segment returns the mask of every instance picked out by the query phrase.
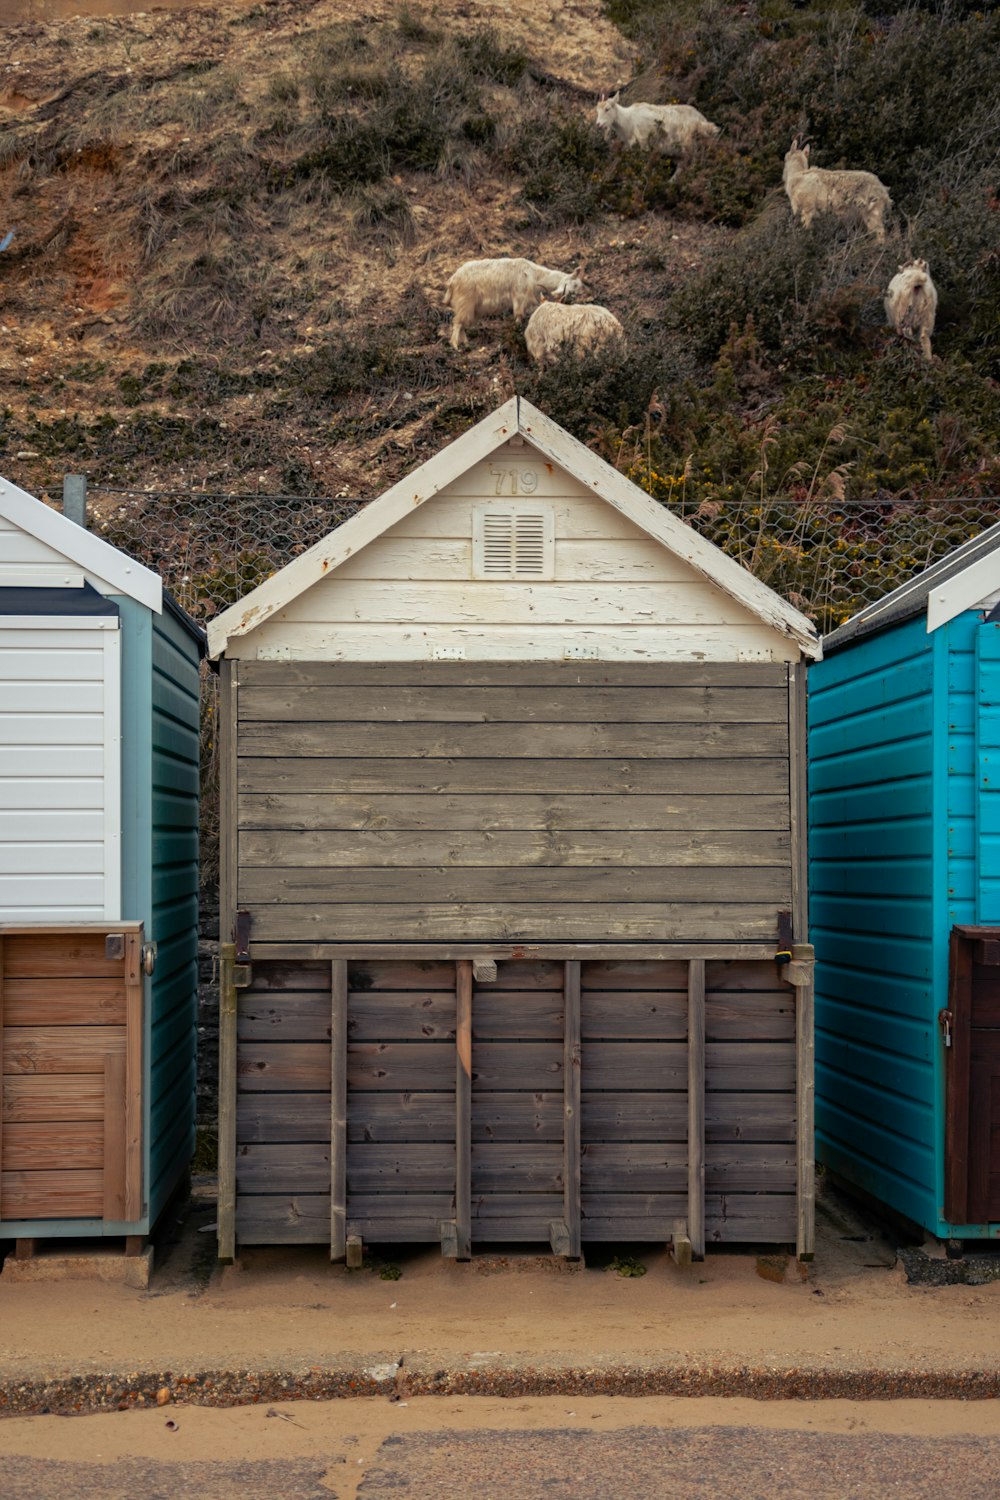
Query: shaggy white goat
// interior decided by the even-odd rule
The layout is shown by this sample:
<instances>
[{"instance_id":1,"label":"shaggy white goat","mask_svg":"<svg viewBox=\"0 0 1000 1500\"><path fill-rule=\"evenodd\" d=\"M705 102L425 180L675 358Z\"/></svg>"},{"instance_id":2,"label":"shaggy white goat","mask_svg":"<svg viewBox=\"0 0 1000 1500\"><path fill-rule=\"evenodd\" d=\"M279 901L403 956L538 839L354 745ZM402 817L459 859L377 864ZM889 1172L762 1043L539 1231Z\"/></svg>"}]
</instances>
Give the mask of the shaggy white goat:
<instances>
[{"instance_id":1,"label":"shaggy white goat","mask_svg":"<svg viewBox=\"0 0 1000 1500\"><path fill-rule=\"evenodd\" d=\"M931 278L926 260L918 258L902 266L889 283L884 300L884 304L889 324L898 333L908 339L918 341L924 357L931 360L931 335L934 328L938 297L937 291Z\"/></svg>"},{"instance_id":2,"label":"shaggy white goat","mask_svg":"<svg viewBox=\"0 0 1000 1500\"><path fill-rule=\"evenodd\" d=\"M625 335L619 320L605 307L594 304L563 305L554 302L544 301L532 314L525 328L525 340L529 355L541 368L551 358L570 351L582 356L614 343L624 346Z\"/></svg>"},{"instance_id":3,"label":"shaggy white goat","mask_svg":"<svg viewBox=\"0 0 1000 1500\"><path fill-rule=\"evenodd\" d=\"M627 146L636 145L643 147L657 145L669 154L678 155L690 149L697 139L713 137L719 133L719 128L702 115L695 107L683 104L663 105L640 103L630 106L621 105L618 93L608 98L601 97L596 109L596 124L607 133L615 135Z\"/></svg>"},{"instance_id":4,"label":"shaggy white goat","mask_svg":"<svg viewBox=\"0 0 1000 1500\"><path fill-rule=\"evenodd\" d=\"M557 300L578 293L583 285L577 272L569 273L550 269L523 258L499 258L470 261L460 266L449 279L444 297L445 304L451 307L453 315L450 343L457 350L466 337L465 330L483 316L511 312L520 319L537 307L543 293Z\"/></svg>"},{"instance_id":5,"label":"shaggy white goat","mask_svg":"<svg viewBox=\"0 0 1000 1500\"><path fill-rule=\"evenodd\" d=\"M798 140L794 140L784 159L783 182L794 215L807 230L818 213L831 212L843 219L860 218L869 232L874 234L879 245L885 242L885 219L892 205L887 189L873 173L861 170L828 170L809 166L809 145L801 146Z\"/></svg>"}]
</instances>

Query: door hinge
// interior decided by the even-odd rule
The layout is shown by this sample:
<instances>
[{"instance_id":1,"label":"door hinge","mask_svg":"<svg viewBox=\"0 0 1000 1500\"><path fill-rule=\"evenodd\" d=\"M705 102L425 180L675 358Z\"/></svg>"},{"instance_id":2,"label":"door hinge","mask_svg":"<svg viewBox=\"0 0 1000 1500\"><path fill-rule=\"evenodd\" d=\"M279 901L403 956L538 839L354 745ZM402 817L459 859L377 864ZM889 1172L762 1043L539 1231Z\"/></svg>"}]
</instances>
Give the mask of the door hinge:
<instances>
[{"instance_id":1,"label":"door hinge","mask_svg":"<svg viewBox=\"0 0 1000 1500\"><path fill-rule=\"evenodd\" d=\"M235 955L235 963L240 964L248 963L250 959L250 952L249 948L250 940L251 916L249 912L244 910L238 910L235 915L233 935L236 950Z\"/></svg>"}]
</instances>

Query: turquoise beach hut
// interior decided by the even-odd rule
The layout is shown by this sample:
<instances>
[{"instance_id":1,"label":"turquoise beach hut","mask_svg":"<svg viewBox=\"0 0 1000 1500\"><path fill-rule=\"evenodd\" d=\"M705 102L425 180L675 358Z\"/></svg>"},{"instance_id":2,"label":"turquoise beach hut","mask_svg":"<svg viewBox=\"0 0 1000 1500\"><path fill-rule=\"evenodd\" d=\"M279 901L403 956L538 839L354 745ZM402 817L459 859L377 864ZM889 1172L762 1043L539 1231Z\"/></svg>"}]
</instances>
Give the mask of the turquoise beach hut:
<instances>
[{"instance_id":1,"label":"turquoise beach hut","mask_svg":"<svg viewBox=\"0 0 1000 1500\"><path fill-rule=\"evenodd\" d=\"M36 1240L124 1236L138 1250L190 1162L194 1138L198 919L199 677L204 634L164 593L158 576L6 480L0 480L0 1082L0 1240L14 1239L25 1256Z\"/></svg>"},{"instance_id":2,"label":"turquoise beach hut","mask_svg":"<svg viewBox=\"0 0 1000 1500\"><path fill-rule=\"evenodd\" d=\"M818 1158L837 1175L943 1239L1000 1238L1000 525L994 526L824 638L824 657L809 673L810 925L816 952L816 1117Z\"/></svg>"}]
</instances>

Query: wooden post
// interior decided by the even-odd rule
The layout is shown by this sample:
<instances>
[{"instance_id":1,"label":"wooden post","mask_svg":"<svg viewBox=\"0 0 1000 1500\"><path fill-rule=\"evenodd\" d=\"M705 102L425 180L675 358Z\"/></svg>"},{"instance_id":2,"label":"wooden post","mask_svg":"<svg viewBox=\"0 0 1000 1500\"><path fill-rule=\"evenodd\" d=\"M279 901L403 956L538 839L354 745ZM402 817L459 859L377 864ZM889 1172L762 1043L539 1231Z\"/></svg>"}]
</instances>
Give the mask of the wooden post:
<instances>
[{"instance_id":1,"label":"wooden post","mask_svg":"<svg viewBox=\"0 0 1000 1500\"><path fill-rule=\"evenodd\" d=\"M564 1063L563 1068L564 1114L563 1166L564 1180L564 1218L568 1234L567 1259L579 1259L581 1255L581 966L580 960L567 960L564 969Z\"/></svg>"},{"instance_id":2,"label":"wooden post","mask_svg":"<svg viewBox=\"0 0 1000 1500\"><path fill-rule=\"evenodd\" d=\"M220 1260L231 1262L236 1254L236 1186L237 1029L237 994L234 981L235 946L233 942L220 943L219 1085L218 1166L218 1252Z\"/></svg>"},{"instance_id":3,"label":"wooden post","mask_svg":"<svg viewBox=\"0 0 1000 1500\"><path fill-rule=\"evenodd\" d=\"M117 1048L104 1057L104 1116L102 1182L103 1199L102 1216L106 1222L117 1223L130 1217L127 1211L127 1069L126 1052Z\"/></svg>"},{"instance_id":4,"label":"wooden post","mask_svg":"<svg viewBox=\"0 0 1000 1500\"><path fill-rule=\"evenodd\" d=\"M796 1085L797 1107L796 1156L797 1164L797 1256L800 1261L812 1260L815 1248L814 1044L814 948L807 944L795 944L788 977L796 986Z\"/></svg>"},{"instance_id":5,"label":"wooden post","mask_svg":"<svg viewBox=\"0 0 1000 1500\"><path fill-rule=\"evenodd\" d=\"M221 942L232 942L237 894L237 828L238 814L236 752L238 700L238 662L223 658L220 664L220 682L217 700L220 792L220 864L219 868L220 902L219 929Z\"/></svg>"},{"instance_id":6,"label":"wooden post","mask_svg":"<svg viewBox=\"0 0 1000 1500\"><path fill-rule=\"evenodd\" d=\"M705 1253L705 1167L704 1146L705 1124L705 960L701 958L689 959L688 972L688 1196L687 1237L690 1243L688 1254L702 1260Z\"/></svg>"},{"instance_id":7,"label":"wooden post","mask_svg":"<svg viewBox=\"0 0 1000 1500\"><path fill-rule=\"evenodd\" d=\"M805 663L799 662L788 666L789 704L789 751L790 819L793 942L805 943L808 937L807 776L807 711Z\"/></svg>"},{"instance_id":8,"label":"wooden post","mask_svg":"<svg viewBox=\"0 0 1000 1500\"><path fill-rule=\"evenodd\" d=\"M473 972L471 960L459 960L456 964L456 1160L455 1213L456 1233L456 1260L471 1259L471 1088Z\"/></svg>"},{"instance_id":9,"label":"wooden post","mask_svg":"<svg viewBox=\"0 0 1000 1500\"><path fill-rule=\"evenodd\" d=\"M124 1163L124 1217L129 1222L136 1222L144 1212L143 1169L144 1053L144 997L145 981L142 953L144 934L141 926L137 931L126 933L124 972L126 1003Z\"/></svg>"},{"instance_id":10,"label":"wooden post","mask_svg":"<svg viewBox=\"0 0 1000 1500\"><path fill-rule=\"evenodd\" d=\"M336 959L331 962L331 1137L330 1160L331 1182L331 1232L330 1257L332 1261L344 1260L347 1253L346 1213L347 1209L347 1037L348 973L346 960Z\"/></svg>"}]
</instances>

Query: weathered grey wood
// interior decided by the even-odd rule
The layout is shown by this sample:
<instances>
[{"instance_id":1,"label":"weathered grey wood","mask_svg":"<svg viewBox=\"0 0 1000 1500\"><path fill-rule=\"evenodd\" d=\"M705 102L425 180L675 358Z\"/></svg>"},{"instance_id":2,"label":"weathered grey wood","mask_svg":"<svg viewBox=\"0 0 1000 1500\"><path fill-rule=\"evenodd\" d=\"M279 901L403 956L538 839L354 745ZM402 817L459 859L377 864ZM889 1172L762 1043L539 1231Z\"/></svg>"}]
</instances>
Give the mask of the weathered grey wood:
<instances>
[{"instance_id":1,"label":"weathered grey wood","mask_svg":"<svg viewBox=\"0 0 1000 1500\"><path fill-rule=\"evenodd\" d=\"M735 992L740 993L764 992L770 994L779 992L785 994L790 1001L794 1001L793 988L783 976L783 970L775 963L773 953L767 957L752 961L745 959L715 959L708 956L706 966L706 990L709 997Z\"/></svg>"},{"instance_id":2,"label":"weathered grey wood","mask_svg":"<svg viewBox=\"0 0 1000 1500\"><path fill-rule=\"evenodd\" d=\"M350 1100L348 1115L348 1137L350 1142L391 1143L417 1143L424 1141L443 1142L454 1148L455 1110L454 1091L451 1087L447 1092L359 1093Z\"/></svg>"},{"instance_id":3,"label":"weathered grey wood","mask_svg":"<svg viewBox=\"0 0 1000 1500\"><path fill-rule=\"evenodd\" d=\"M691 886L691 899L711 899L714 886L727 892L716 899L737 900L750 889L757 899L791 899L789 836L785 833L754 830L677 835L669 832L595 832L556 830L494 833L465 830L446 832L243 832L240 837L242 903L268 900L268 880L275 881L273 900L288 891L343 890L350 881L361 894L371 882L370 870L401 869L404 882L411 867L430 867L426 879L434 878L434 867L443 867L449 890L456 878L448 869L458 868L471 889L488 889L489 880L522 880L546 890L556 877L532 872L533 867L557 867L559 879L574 880L584 893L590 884L602 896L601 882L617 873L632 889L663 890L664 898L685 899L685 888ZM587 868L614 865L613 870ZM572 874L572 865L586 868Z\"/></svg>"},{"instance_id":4,"label":"weathered grey wood","mask_svg":"<svg viewBox=\"0 0 1000 1500\"><path fill-rule=\"evenodd\" d=\"M793 1143L779 1144L712 1143L705 1147L705 1181L708 1192L729 1192L794 1193L796 1189L796 1151Z\"/></svg>"},{"instance_id":5,"label":"weathered grey wood","mask_svg":"<svg viewBox=\"0 0 1000 1500\"><path fill-rule=\"evenodd\" d=\"M571 1239L568 1227L563 1219L550 1222L549 1228L549 1241L553 1254L560 1257L570 1258Z\"/></svg>"},{"instance_id":6,"label":"weathered grey wood","mask_svg":"<svg viewBox=\"0 0 1000 1500\"><path fill-rule=\"evenodd\" d=\"M686 998L685 993L645 991L634 993L618 990L602 991L589 989L583 992L581 1003L582 1034L585 1041L601 1039L622 1041L684 1039L687 1031Z\"/></svg>"},{"instance_id":7,"label":"weathered grey wood","mask_svg":"<svg viewBox=\"0 0 1000 1500\"><path fill-rule=\"evenodd\" d=\"M299 993L316 995L322 992L328 997L322 1003L327 1010L330 987L330 961L298 959L292 961L256 960L252 966L250 987L241 992L240 999L269 997L275 1000L279 995Z\"/></svg>"},{"instance_id":8,"label":"weathered grey wood","mask_svg":"<svg viewBox=\"0 0 1000 1500\"><path fill-rule=\"evenodd\" d=\"M363 1239L360 1234L354 1233L346 1236L345 1249L345 1259L348 1270L362 1270L364 1257L363 1246Z\"/></svg>"},{"instance_id":9,"label":"weathered grey wood","mask_svg":"<svg viewBox=\"0 0 1000 1500\"><path fill-rule=\"evenodd\" d=\"M456 1004L454 992L416 990L393 993L382 991L363 992L351 991L349 1003L348 1033L352 1041L370 1040L453 1041L455 1036Z\"/></svg>"},{"instance_id":10,"label":"weathered grey wood","mask_svg":"<svg viewBox=\"0 0 1000 1500\"><path fill-rule=\"evenodd\" d=\"M219 665L220 678L216 706L219 762L219 931L222 942L232 940L237 897L237 793L237 723L240 662L224 658Z\"/></svg>"},{"instance_id":11,"label":"weathered grey wood","mask_svg":"<svg viewBox=\"0 0 1000 1500\"><path fill-rule=\"evenodd\" d=\"M249 1092L300 1090L330 1092L330 1043L269 1043L247 1042L240 1046L234 1070L234 1091ZM222 1091L221 1068L220 1063L220 1096Z\"/></svg>"},{"instance_id":12,"label":"weathered grey wood","mask_svg":"<svg viewBox=\"0 0 1000 1500\"><path fill-rule=\"evenodd\" d=\"M708 995L706 999L706 1034L710 1040L732 1040L755 1041L773 1040L792 1041L795 1035L794 992L783 990L772 994L762 992L732 993Z\"/></svg>"},{"instance_id":13,"label":"weathered grey wood","mask_svg":"<svg viewBox=\"0 0 1000 1500\"><path fill-rule=\"evenodd\" d=\"M237 1145L265 1143L312 1142L329 1145L331 1121L330 1096L328 1091L309 1093L240 1093L237 1098Z\"/></svg>"},{"instance_id":14,"label":"weathered grey wood","mask_svg":"<svg viewBox=\"0 0 1000 1500\"><path fill-rule=\"evenodd\" d=\"M585 1089L582 1094L581 1106L583 1139L589 1147L596 1143L626 1143L629 1148L638 1143L685 1143L687 1134L687 1110L686 1091L668 1092L650 1092L630 1091L622 1093L589 1092Z\"/></svg>"},{"instance_id":15,"label":"weathered grey wood","mask_svg":"<svg viewBox=\"0 0 1000 1500\"><path fill-rule=\"evenodd\" d=\"M526 686L564 687L572 685L661 687L680 686L782 687L787 677L784 663L595 662L469 662L447 663L430 661L358 663L326 661L251 661L241 662L242 676L247 685L286 688L291 684L383 687L417 685L457 686L476 684L492 687Z\"/></svg>"},{"instance_id":16,"label":"weathered grey wood","mask_svg":"<svg viewBox=\"0 0 1000 1500\"><path fill-rule=\"evenodd\" d=\"M547 1142L477 1143L472 1147L471 1198L499 1192L531 1194L539 1191L562 1192L564 1187L563 1150L560 1142ZM525 1204L525 1212L530 1211L530 1205Z\"/></svg>"},{"instance_id":17,"label":"weathered grey wood","mask_svg":"<svg viewBox=\"0 0 1000 1500\"><path fill-rule=\"evenodd\" d=\"M305 1195L286 1193L278 1195L241 1195L237 1202L236 1215L236 1231L241 1245L260 1244L272 1245L287 1244L328 1244L330 1228L330 1194Z\"/></svg>"},{"instance_id":18,"label":"weathered grey wood","mask_svg":"<svg viewBox=\"0 0 1000 1500\"><path fill-rule=\"evenodd\" d=\"M687 1226L682 1222L675 1226L671 1241L671 1256L680 1269L685 1269L689 1268L695 1255L694 1246L687 1232Z\"/></svg>"},{"instance_id":19,"label":"weathered grey wood","mask_svg":"<svg viewBox=\"0 0 1000 1500\"><path fill-rule=\"evenodd\" d=\"M674 992L682 1009L686 1007L687 973L686 959L690 955L684 954L673 960L657 960L653 958L611 959L597 955L589 957L582 971L581 981L584 997L591 989L602 993L610 991L639 992L650 990L663 994Z\"/></svg>"},{"instance_id":20,"label":"weathered grey wood","mask_svg":"<svg viewBox=\"0 0 1000 1500\"><path fill-rule=\"evenodd\" d=\"M364 1143L350 1143L347 1158L347 1182L352 1204L358 1194L370 1193L431 1192L452 1192L455 1180L455 1150L452 1142L412 1142L384 1145Z\"/></svg>"},{"instance_id":21,"label":"weathered grey wood","mask_svg":"<svg viewBox=\"0 0 1000 1500\"><path fill-rule=\"evenodd\" d=\"M617 724L579 723L441 725L349 722L335 726L298 722L285 724L268 721L239 725L239 752L242 757L369 757L375 760L412 756L423 760L456 757L525 758L547 757L592 758L715 759L788 758L788 724L732 723Z\"/></svg>"},{"instance_id":22,"label":"weathered grey wood","mask_svg":"<svg viewBox=\"0 0 1000 1500\"><path fill-rule=\"evenodd\" d=\"M760 1194L743 1195L735 1193L719 1195L709 1193L706 1197L706 1233L709 1242L748 1243L763 1241L793 1241L796 1233L796 1195Z\"/></svg>"},{"instance_id":23,"label":"weathered grey wood","mask_svg":"<svg viewBox=\"0 0 1000 1500\"><path fill-rule=\"evenodd\" d=\"M484 990L476 989L473 1016L473 1040L561 1040L564 1028L564 1002L562 990L555 993L538 991L525 993L492 986Z\"/></svg>"},{"instance_id":24,"label":"weathered grey wood","mask_svg":"<svg viewBox=\"0 0 1000 1500\"><path fill-rule=\"evenodd\" d=\"M723 688L696 686L643 687L471 686L397 686L392 691L359 684L346 693L341 685L299 684L255 686L249 681L243 688L239 707L241 723L323 722L333 724L354 721L385 723L597 723L764 722L781 723L789 711L784 687L731 686Z\"/></svg>"},{"instance_id":25,"label":"weathered grey wood","mask_svg":"<svg viewBox=\"0 0 1000 1500\"><path fill-rule=\"evenodd\" d=\"M614 1143L587 1141L583 1147L582 1164L582 1194L592 1202L602 1193L642 1192L647 1193L683 1192L687 1184L687 1148L685 1142L659 1143L629 1141Z\"/></svg>"},{"instance_id":26,"label":"weathered grey wood","mask_svg":"<svg viewBox=\"0 0 1000 1500\"><path fill-rule=\"evenodd\" d=\"M776 939L776 907L770 904L677 903L581 904L535 903L492 905L486 903L346 904L322 906L312 903L270 906L247 903L257 941L309 943L335 931L348 943L348 951L356 951L358 944L388 944L419 940L439 944L454 939L473 945L472 951L481 951L483 944L495 940L526 944L593 940L598 930L606 942L759 942Z\"/></svg>"},{"instance_id":27,"label":"weathered grey wood","mask_svg":"<svg viewBox=\"0 0 1000 1500\"><path fill-rule=\"evenodd\" d=\"M790 809L790 820L792 839L792 893L791 908L794 943L805 944L808 940L808 867L807 844L808 813L807 802L807 726L806 663L802 662L788 665L788 682Z\"/></svg>"},{"instance_id":28,"label":"weathered grey wood","mask_svg":"<svg viewBox=\"0 0 1000 1500\"><path fill-rule=\"evenodd\" d=\"M563 1099L561 1091L489 1092L477 1087L473 1094L472 1109L473 1143L496 1141L525 1143L537 1140L559 1143L562 1139L563 1121Z\"/></svg>"},{"instance_id":29,"label":"weathered grey wood","mask_svg":"<svg viewBox=\"0 0 1000 1500\"><path fill-rule=\"evenodd\" d=\"M563 1048L561 1042L533 1042L515 1043L484 1041L476 1043L473 1060L473 1078L477 1090L503 1089L520 1091L549 1090L561 1087L563 1076Z\"/></svg>"},{"instance_id":30,"label":"weathered grey wood","mask_svg":"<svg viewBox=\"0 0 1000 1500\"><path fill-rule=\"evenodd\" d=\"M794 1090L782 1093L761 1093L711 1092L706 1095L706 1142L794 1142L796 1138L796 1099Z\"/></svg>"},{"instance_id":31,"label":"weathered grey wood","mask_svg":"<svg viewBox=\"0 0 1000 1500\"><path fill-rule=\"evenodd\" d=\"M589 1042L585 1048L582 1069L582 1082L584 1090L602 1089L614 1092L632 1090L687 1090L687 1048L685 1042L644 1041L639 1043Z\"/></svg>"},{"instance_id":32,"label":"weathered grey wood","mask_svg":"<svg viewBox=\"0 0 1000 1500\"><path fill-rule=\"evenodd\" d=\"M682 1190L676 1193L624 1192L582 1193L582 1237L586 1240L605 1239L666 1240L672 1233L674 1224L685 1215L686 1193Z\"/></svg>"},{"instance_id":33,"label":"weathered grey wood","mask_svg":"<svg viewBox=\"0 0 1000 1500\"><path fill-rule=\"evenodd\" d=\"M238 817L240 830L286 830L297 832L462 831L498 832L547 830L624 831L663 830L671 833L745 830L789 832L789 803L786 795L730 794L718 780L699 794L604 796L541 794L505 796L501 802L491 795L436 793L374 792L369 795L283 792L245 793L239 797Z\"/></svg>"},{"instance_id":34,"label":"weathered grey wood","mask_svg":"<svg viewBox=\"0 0 1000 1500\"><path fill-rule=\"evenodd\" d=\"M568 1247L565 1253L569 1259L579 1259L581 1252L581 1083L582 1061L581 1016L581 966L579 960L568 960L565 966L564 992L565 1008L565 1024L563 1058L564 1117L563 1164L564 1221L568 1231Z\"/></svg>"},{"instance_id":35,"label":"weathered grey wood","mask_svg":"<svg viewBox=\"0 0 1000 1500\"><path fill-rule=\"evenodd\" d=\"M706 1031L705 960L693 959L689 962L688 985L688 1113L687 1166L688 1208L686 1219L686 1232L690 1254L700 1260L705 1254L705 1200L706 1178L705 1139Z\"/></svg>"},{"instance_id":36,"label":"weathered grey wood","mask_svg":"<svg viewBox=\"0 0 1000 1500\"><path fill-rule=\"evenodd\" d=\"M454 963L442 960L435 952L434 957L428 957L424 948L418 952L417 961L401 960L380 961L376 959L358 959L349 965L349 986L356 998L371 991L387 991L391 993L410 991L454 993Z\"/></svg>"},{"instance_id":37,"label":"weathered grey wood","mask_svg":"<svg viewBox=\"0 0 1000 1500\"><path fill-rule=\"evenodd\" d=\"M814 1022L814 952L810 945L802 944L793 946L793 962L797 970L805 976L797 987L796 1084L797 1110L797 1207L796 1240L797 1254L800 1260L812 1259L815 1249L814 1080L815 1068Z\"/></svg>"},{"instance_id":38,"label":"weathered grey wood","mask_svg":"<svg viewBox=\"0 0 1000 1500\"><path fill-rule=\"evenodd\" d=\"M234 983L235 945L231 942L220 943L219 970L220 998L219 1021L219 1081L217 1234L219 1259L232 1262L236 1253L236 1114L238 1081L237 1032L237 1003Z\"/></svg>"},{"instance_id":39,"label":"weathered grey wood","mask_svg":"<svg viewBox=\"0 0 1000 1500\"><path fill-rule=\"evenodd\" d=\"M331 1155L329 1146L315 1143L242 1145L237 1149L236 1168L237 1192L239 1196L257 1193L326 1193L331 1181Z\"/></svg>"},{"instance_id":40,"label":"weathered grey wood","mask_svg":"<svg viewBox=\"0 0 1000 1500\"><path fill-rule=\"evenodd\" d=\"M330 1109L331 1133L330 1164L331 1222L330 1260L339 1261L347 1256L347 1232L346 1228L348 1143L347 1134L348 1107L347 1064L348 1027L348 973L346 959L334 959L331 964L331 1086Z\"/></svg>"},{"instance_id":41,"label":"weathered grey wood","mask_svg":"<svg viewBox=\"0 0 1000 1500\"><path fill-rule=\"evenodd\" d=\"M795 1046L788 1043L761 1043L707 1042L706 1047L706 1086L707 1090L785 1090L793 1095L795 1091Z\"/></svg>"},{"instance_id":42,"label":"weathered grey wood","mask_svg":"<svg viewBox=\"0 0 1000 1500\"><path fill-rule=\"evenodd\" d=\"M438 962L479 955L488 950L499 962L527 957L533 962L551 962L574 958L589 961L641 962L685 960L712 952L733 960L758 960L767 956L773 961L775 943L773 935L768 940L744 941L727 939L623 942L619 941L495 940L472 942L437 939L432 943L412 940L402 941L272 940L255 942L255 954L281 959L347 957L352 965L420 963L431 948Z\"/></svg>"},{"instance_id":43,"label":"weathered grey wood","mask_svg":"<svg viewBox=\"0 0 1000 1500\"><path fill-rule=\"evenodd\" d=\"M476 984L495 984L498 976L497 964L495 960L485 957L473 959L473 979Z\"/></svg>"},{"instance_id":44,"label":"weathered grey wood","mask_svg":"<svg viewBox=\"0 0 1000 1500\"><path fill-rule=\"evenodd\" d=\"M788 795L788 758L745 758L734 745L732 757L723 765L703 758L679 759L626 757L620 754L612 759L527 758L523 760L497 759L422 759L413 754L393 759L306 757L241 754L237 768L239 793L352 794L404 792L414 794L444 792L454 795L468 792L492 795L549 793L623 795L628 794L703 795L721 787L729 794Z\"/></svg>"},{"instance_id":45,"label":"weathered grey wood","mask_svg":"<svg viewBox=\"0 0 1000 1500\"><path fill-rule=\"evenodd\" d=\"M471 1110L473 1071L472 1019L473 1007L472 960L459 960L456 965L455 1122L455 1214L458 1260L468 1260L471 1254L472 1117Z\"/></svg>"},{"instance_id":46,"label":"weathered grey wood","mask_svg":"<svg viewBox=\"0 0 1000 1500\"><path fill-rule=\"evenodd\" d=\"M551 1193L538 1192L529 1194L513 1192L476 1193L472 1202L472 1218L478 1240L515 1238L514 1228L517 1221L536 1224L535 1238L544 1241L548 1235L548 1224L562 1214L562 1190Z\"/></svg>"},{"instance_id":47,"label":"weathered grey wood","mask_svg":"<svg viewBox=\"0 0 1000 1500\"><path fill-rule=\"evenodd\" d=\"M408 1042L364 1043L349 1042L347 1060L348 1089L362 1091L435 1090L450 1089L454 1082L454 1046L447 1042L427 1042L418 1046Z\"/></svg>"},{"instance_id":48,"label":"weathered grey wood","mask_svg":"<svg viewBox=\"0 0 1000 1500\"><path fill-rule=\"evenodd\" d=\"M237 993L237 1034L240 1043L251 1041L329 1041L331 1033L330 1008L330 991L305 991L274 994Z\"/></svg>"},{"instance_id":49,"label":"weathered grey wood","mask_svg":"<svg viewBox=\"0 0 1000 1500\"><path fill-rule=\"evenodd\" d=\"M443 1220L440 1225L442 1257L449 1259L457 1259L458 1245L457 1227L454 1220Z\"/></svg>"}]
</instances>

